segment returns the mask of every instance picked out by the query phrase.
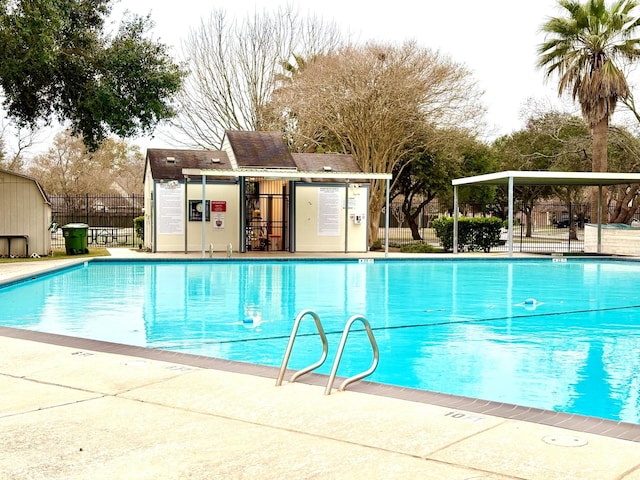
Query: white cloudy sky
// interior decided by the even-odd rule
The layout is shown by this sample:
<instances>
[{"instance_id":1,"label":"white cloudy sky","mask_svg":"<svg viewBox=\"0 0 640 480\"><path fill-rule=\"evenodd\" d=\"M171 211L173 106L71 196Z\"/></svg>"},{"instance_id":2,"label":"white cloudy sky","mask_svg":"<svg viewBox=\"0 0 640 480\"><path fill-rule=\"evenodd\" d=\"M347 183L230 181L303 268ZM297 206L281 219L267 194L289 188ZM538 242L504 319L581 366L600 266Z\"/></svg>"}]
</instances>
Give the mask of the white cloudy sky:
<instances>
[{"instance_id":1,"label":"white cloudy sky","mask_svg":"<svg viewBox=\"0 0 640 480\"><path fill-rule=\"evenodd\" d=\"M241 18L257 10L274 9L287 3L298 8L301 14L314 14L325 19L334 21L355 39L362 41L373 40L392 43L414 40L421 46L439 50L458 62L463 63L472 71L484 93L484 102L487 108L488 140L518 130L522 125L521 110L530 97L546 104L559 105L555 80L545 83L543 73L536 68L536 48L544 40L538 30L548 17L558 15L557 0L459 0L455 1L415 0L319 0L233 0L224 2L216 0L114 0L113 19L120 19L124 10L143 15L150 14L156 25L151 35L179 52L181 41L186 38L190 29L198 26L202 18L207 18L214 9L224 9L230 17ZM172 146L159 130L154 138L143 138L136 141L142 148ZM53 134L43 139L40 148L45 149L52 139ZM571 102L565 102L565 108L571 107Z\"/></svg>"},{"instance_id":2,"label":"white cloudy sky","mask_svg":"<svg viewBox=\"0 0 640 480\"><path fill-rule=\"evenodd\" d=\"M549 17L558 13L556 0L479 0L436 1L396 0L392 1L326 0L312 2L297 0L290 3L298 7L301 13L312 13L328 20L333 20L357 39L398 43L408 40L415 40L422 46L438 50L449 55L455 61L466 64L474 74L485 94L484 101L488 110L487 121L492 127L489 137L512 132L521 126L521 110L528 98L532 97L545 102L555 102L557 98L555 81L545 83L543 73L536 68L536 49L543 39L538 28ZM285 3L279 0L234 0L230 2L191 0L120 0L116 12L127 10L140 14L150 13L156 25L153 34L163 42L178 47L191 27L197 27L202 17L208 17L214 8L223 8L232 17L242 17L256 10L271 9Z\"/></svg>"}]
</instances>

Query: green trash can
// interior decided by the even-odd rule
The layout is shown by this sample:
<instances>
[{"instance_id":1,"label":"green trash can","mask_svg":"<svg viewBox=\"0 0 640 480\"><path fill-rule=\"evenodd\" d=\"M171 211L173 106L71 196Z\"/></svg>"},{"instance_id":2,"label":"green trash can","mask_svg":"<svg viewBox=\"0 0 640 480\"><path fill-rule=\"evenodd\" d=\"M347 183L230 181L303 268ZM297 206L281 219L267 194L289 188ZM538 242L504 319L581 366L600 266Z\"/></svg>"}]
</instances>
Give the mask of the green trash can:
<instances>
[{"instance_id":1,"label":"green trash can","mask_svg":"<svg viewBox=\"0 0 640 480\"><path fill-rule=\"evenodd\" d=\"M85 254L89 252L88 247L88 240L87 235L88 229L88 225L83 223L71 223L61 227L63 232L63 236L65 240L65 247L67 255Z\"/></svg>"}]
</instances>

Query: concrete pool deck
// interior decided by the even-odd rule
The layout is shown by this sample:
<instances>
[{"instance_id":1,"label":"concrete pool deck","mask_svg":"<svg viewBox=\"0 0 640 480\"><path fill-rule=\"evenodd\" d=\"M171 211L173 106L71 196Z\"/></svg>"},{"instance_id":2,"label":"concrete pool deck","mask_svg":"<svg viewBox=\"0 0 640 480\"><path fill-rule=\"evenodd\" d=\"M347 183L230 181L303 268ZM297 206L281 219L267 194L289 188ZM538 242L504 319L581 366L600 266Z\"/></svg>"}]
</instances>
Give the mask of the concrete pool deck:
<instances>
[{"instance_id":1,"label":"concrete pool deck","mask_svg":"<svg viewBox=\"0 0 640 480\"><path fill-rule=\"evenodd\" d=\"M404 399L380 394L379 386L368 391L367 385L354 384L346 391L324 396L324 383L302 380L275 387L275 369L240 368L237 364L132 347L3 328L0 332L0 479L278 479L282 478L453 479L555 479L640 480L640 431L633 429L627 436L621 434L625 427L608 421L604 434L589 433L590 419L572 416L560 417L570 428L549 425L545 418L557 416L552 412L530 411L529 421L511 418L498 408L495 415L481 412L467 401L442 405L416 400L408 393ZM0 264L0 282L31 275L78 260ZM111 254L118 257L150 255L118 249Z\"/></svg>"}]
</instances>

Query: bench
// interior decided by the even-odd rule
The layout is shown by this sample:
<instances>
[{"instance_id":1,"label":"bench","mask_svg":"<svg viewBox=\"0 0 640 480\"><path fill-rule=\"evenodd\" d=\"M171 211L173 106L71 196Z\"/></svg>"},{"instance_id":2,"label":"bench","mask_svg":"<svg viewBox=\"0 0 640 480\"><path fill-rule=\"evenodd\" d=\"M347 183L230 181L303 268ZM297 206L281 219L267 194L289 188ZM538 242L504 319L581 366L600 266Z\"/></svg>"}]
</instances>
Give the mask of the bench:
<instances>
[{"instance_id":1,"label":"bench","mask_svg":"<svg viewBox=\"0 0 640 480\"><path fill-rule=\"evenodd\" d=\"M29 257L29 236L24 234L0 234L0 239L4 239L7 240L7 257L11 257L11 246L12 240L17 238L24 239L25 243L25 247L26 255L24 256Z\"/></svg>"}]
</instances>

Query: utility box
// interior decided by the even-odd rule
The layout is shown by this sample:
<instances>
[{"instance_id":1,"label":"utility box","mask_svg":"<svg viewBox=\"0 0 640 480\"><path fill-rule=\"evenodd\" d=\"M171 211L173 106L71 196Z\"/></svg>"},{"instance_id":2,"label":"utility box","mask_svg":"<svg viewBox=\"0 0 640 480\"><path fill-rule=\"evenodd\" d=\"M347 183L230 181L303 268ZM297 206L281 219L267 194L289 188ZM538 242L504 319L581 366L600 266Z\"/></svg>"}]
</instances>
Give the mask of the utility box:
<instances>
[{"instance_id":1,"label":"utility box","mask_svg":"<svg viewBox=\"0 0 640 480\"><path fill-rule=\"evenodd\" d=\"M89 252L88 247L88 225L83 223L71 223L62 227L63 235L65 242L65 247L67 255L85 254Z\"/></svg>"}]
</instances>

